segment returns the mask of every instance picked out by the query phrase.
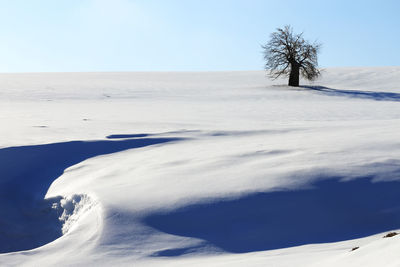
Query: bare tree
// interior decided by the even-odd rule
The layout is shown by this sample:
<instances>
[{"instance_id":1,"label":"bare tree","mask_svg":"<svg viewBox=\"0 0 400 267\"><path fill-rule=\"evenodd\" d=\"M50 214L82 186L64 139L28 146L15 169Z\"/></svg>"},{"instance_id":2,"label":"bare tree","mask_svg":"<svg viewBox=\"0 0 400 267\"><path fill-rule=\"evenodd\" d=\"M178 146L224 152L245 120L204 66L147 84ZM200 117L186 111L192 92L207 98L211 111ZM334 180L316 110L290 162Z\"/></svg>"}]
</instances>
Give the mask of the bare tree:
<instances>
[{"instance_id":1,"label":"bare tree","mask_svg":"<svg viewBox=\"0 0 400 267\"><path fill-rule=\"evenodd\" d=\"M270 41L265 45L261 46L264 50L264 58L266 62L265 68L271 72L269 74L271 78L275 79L283 75L289 77L289 86L299 86L299 78L300 74L308 80L314 80L320 75L320 71L318 69L318 64L317 55L320 49L321 45L315 42L311 44L307 41L303 39L303 33L298 34L294 34L291 25L287 25L283 28L277 28L277 31L272 33L270 37Z\"/></svg>"}]
</instances>

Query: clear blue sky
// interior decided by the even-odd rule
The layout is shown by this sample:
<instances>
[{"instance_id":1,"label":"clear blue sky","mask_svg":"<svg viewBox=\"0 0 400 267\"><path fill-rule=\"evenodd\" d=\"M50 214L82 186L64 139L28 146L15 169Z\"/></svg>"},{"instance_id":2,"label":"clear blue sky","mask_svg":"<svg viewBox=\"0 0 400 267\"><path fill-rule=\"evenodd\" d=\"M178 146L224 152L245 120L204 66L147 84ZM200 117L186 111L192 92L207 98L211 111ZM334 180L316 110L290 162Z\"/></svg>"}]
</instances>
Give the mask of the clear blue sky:
<instances>
[{"instance_id":1,"label":"clear blue sky","mask_svg":"<svg viewBox=\"0 0 400 267\"><path fill-rule=\"evenodd\" d=\"M329 1L317 0L302 1L258 0L0 0L0 72L82 71L194 71L217 70L257 70L263 68L262 51L260 45L268 41L269 34L279 27L290 23L296 32L304 31L306 39L318 40L324 44L320 56L321 67L340 66L377 66L400 65L400 1L395 0L367 1L333 0Z\"/></svg>"}]
</instances>

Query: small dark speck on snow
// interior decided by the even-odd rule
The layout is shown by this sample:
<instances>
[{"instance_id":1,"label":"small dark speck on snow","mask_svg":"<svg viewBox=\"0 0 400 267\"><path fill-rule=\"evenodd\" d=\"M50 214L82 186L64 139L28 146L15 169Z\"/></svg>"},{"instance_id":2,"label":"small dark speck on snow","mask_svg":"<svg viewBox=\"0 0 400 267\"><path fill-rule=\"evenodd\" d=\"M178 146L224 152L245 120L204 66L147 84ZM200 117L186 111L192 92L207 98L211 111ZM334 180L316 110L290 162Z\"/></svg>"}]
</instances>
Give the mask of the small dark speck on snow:
<instances>
[{"instance_id":1,"label":"small dark speck on snow","mask_svg":"<svg viewBox=\"0 0 400 267\"><path fill-rule=\"evenodd\" d=\"M398 233L396 232L391 232L387 234L383 237L386 238L392 237L398 235Z\"/></svg>"}]
</instances>

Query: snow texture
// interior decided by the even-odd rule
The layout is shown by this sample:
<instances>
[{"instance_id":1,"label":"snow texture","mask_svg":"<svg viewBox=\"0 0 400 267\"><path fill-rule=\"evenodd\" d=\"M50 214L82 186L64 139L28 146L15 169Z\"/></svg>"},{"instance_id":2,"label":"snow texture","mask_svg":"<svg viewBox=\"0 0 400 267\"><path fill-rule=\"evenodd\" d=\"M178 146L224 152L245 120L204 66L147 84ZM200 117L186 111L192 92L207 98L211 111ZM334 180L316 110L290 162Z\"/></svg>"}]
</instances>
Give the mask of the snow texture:
<instances>
[{"instance_id":1,"label":"snow texture","mask_svg":"<svg viewBox=\"0 0 400 267\"><path fill-rule=\"evenodd\" d=\"M321 79L298 88L287 87L284 80L269 81L264 72L140 73L64 73L0 74L0 208L0 266L324 266L399 266L398 250L400 246L399 235L383 239L388 232L400 230L400 142L398 136L400 128L400 67L380 68L333 68L325 70Z\"/></svg>"}]
</instances>

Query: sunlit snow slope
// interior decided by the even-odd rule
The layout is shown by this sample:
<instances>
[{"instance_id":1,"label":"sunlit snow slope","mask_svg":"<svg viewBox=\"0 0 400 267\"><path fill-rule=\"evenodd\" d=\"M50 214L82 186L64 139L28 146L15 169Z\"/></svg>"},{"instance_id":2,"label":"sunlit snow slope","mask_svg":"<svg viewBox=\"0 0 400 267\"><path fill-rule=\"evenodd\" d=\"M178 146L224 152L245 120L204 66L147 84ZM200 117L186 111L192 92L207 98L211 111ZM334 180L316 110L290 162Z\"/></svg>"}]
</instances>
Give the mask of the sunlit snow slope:
<instances>
[{"instance_id":1,"label":"sunlit snow slope","mask_svg":"<svg viewBox=\"0 0 400 267\"><path fill-rule=\"evenodd\" d=\"M400 237L382 238L388 232L400 229L400 67L378 68L341 68L325 70L321 79L298 88L287 87L284 80L270 81L263 72L143 73L84 73L0 74L0 266L9 266L258 266L399 266Z\"/></svg>"}]
</instances>

